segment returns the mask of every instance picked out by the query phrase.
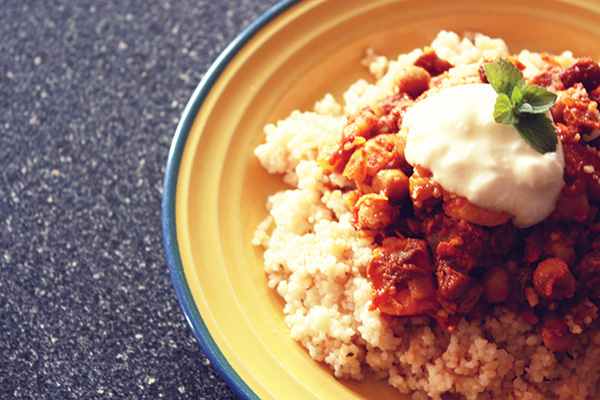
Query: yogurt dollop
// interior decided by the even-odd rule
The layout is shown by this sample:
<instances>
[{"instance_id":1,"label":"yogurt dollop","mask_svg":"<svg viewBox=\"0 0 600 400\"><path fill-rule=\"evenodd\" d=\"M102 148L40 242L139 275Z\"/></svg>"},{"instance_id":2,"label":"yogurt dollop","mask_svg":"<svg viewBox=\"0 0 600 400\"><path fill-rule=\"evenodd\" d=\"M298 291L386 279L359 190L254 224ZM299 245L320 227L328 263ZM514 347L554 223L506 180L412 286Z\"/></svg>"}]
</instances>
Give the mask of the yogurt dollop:
<instances>
[{"instance_id":1,"label":"yogurt dollop","mask_svg":"<svg viewBox=\"0 0 600 400\"><path fill-rule=\"evenodd\" d=\"M559 141L556 151L541 154L524 141L513 126L495 122L493 112L497 94L490 84L467 84L446 89L422 100L407 110L403 120L403 126L408 129L405 157L412 166L418 165L431 171L434 179L446 190L467 198L472 203L480 207L496 211L505 211L513 216L512 223L519 228L524 228L542 221L553 212L563 186L564 155Z\"/></svg>"}]
</instances>

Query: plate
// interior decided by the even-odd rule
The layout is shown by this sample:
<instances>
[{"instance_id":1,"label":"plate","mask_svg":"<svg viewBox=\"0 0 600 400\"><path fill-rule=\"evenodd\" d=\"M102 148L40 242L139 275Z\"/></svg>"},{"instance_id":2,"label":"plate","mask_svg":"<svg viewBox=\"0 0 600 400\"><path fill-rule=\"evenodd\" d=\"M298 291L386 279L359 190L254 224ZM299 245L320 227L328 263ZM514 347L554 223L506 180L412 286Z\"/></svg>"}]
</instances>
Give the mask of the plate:
<instances>
[{"instance_id":1,"label":"plate","mask_svg":"<svg viewBox=\"0 0 600 400\"><path fill-rule=\"evenodd\" d=\"M267 175L253 155L253 150L263 139L262 126L287 116L294 109L307 110L327 92L339 99L346 87L359 78L371 79L360 62L369 46L377 53L391 57L428 44L442 28L460 33L477 32L505 39L512 53L524 49L557 53L571 49L576 56L588 55L600 60L600 3L593 0L520 0L476 1L466 0L373 0L368 1L328 0L282 1L249 26L216 60L192 95L175 133L166 168L162 208L163 235L168 265L175 291L189 325L205 353L238 396L245 399L276 399L293 397L297 399L399 399L399 393L384 382L369 379L359 382L335 379L327 367L313 361L302 347L289 337L283 318L283 302L267 285L262 263L262 252L251 244L254 229L267 215L265 205L267 197L283 186L278 177Z\"/></svg>"}]
</instances>

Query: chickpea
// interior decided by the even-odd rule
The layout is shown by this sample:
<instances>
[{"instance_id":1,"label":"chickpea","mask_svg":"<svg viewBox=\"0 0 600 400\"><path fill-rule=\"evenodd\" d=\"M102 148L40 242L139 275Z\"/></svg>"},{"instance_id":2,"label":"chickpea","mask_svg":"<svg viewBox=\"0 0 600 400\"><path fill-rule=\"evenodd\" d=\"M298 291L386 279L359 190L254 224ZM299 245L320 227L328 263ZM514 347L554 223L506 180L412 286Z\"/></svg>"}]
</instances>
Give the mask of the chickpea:
<instances>
[{"instance_id":1,"label":"chickpea","mask_svg":"<svg viewBox=\"0 0 600 400\"><path fill-rule=\"evenodd\" d=\"M385 168L389 164L398 164L397 159L399 156L397 149L400 143L400 138L395 134L381 134L367 141L364 146L364 149L366 161L367 174L370 176L374 176L379 171Z\"/></svg>"},{"instance_id":2,"label":"chickpea","mask_svg":"<svg viewBox=\"0 0 600 400\"><path fill-rule=\"evenodd\" d=\"M554 233L550 235L550 239L544 250L545 250L546 255L550 256L554 258L558 258L564 261L568 264L574 264L577 259L577 255L575 250L574 245L575 244L573 240L558 234Z\"/></svg>"},{"instance_id":3,"label":"chickpea","mask_svg":"<svg viewBox=\"0 0 600 400\"><path fill-rule=\"evenodd\" d=\"M371 108L364 108L357 113L349 117L347 124L344 127L342 133L342 143L347 150L353 147L357 144L363 144L365 140L374 136L377 127L378 117ZM356 142L358 138L358 143Z\"/></svg>"},{"instance_id":4,"label":"chickpea","mask_svg":"<svg viewBox=\"0 0 600 400\"><path fill-rule=\"evenodd\" d=\"M580 222L587 219L590 209L588 198L585 192L582 192L575 195L571 195L571 196L563 194L558 200L555 212L555 216L562 221L567 222L577 221Z\"/></svg>"},{"instance_id":5,"label":"chickpea","mask_svg":"<svg viewBox=\"0 0 600 400\"><path fill-rule=\"evenodd\" d=\"M386 228L394 222L397 215L397 209L391 205L386 197L382 195L373 193L369 193L362 196L356 204L358 211L358 223L361 228L366 229L372 229L377 230Z\"/></svg>"},{"instance_id":6,"label":"chickpea","mask_svg":"<svg viewBox=\"0 0 600 400\"><path fill-rule=\"evenodd\" d=\"M364 149L359 148L353 152L346 165L343 171L343 176L351 180L358 182L362 182L367 178L366 155Z\"/></svg>"},{"instance_id":7,"label":"chickpea","mask_svg":"<svg viewBox=\"0 0 600 400\"><path fill-rule=\"evenodd\" d=\"M558 258L549 258L539 263L533 275L533 282L535 290L539 293L542 298L552 300L558 300L564 298L570 298L574 295L576 283L575 279L569 269L568 265L562 260Z\"/></svg>"},{"instance_id":8,"label":"chickpea","mask_svg":"<svg viewBox=\"0 0 600 400\"><path fill-rule=\"evenodd\" d=\"M496 266L489 269L484 276L482 283L484 290L484 298L490 303L501 303L507 300L510 292L510 273L504 266Z\"/></svg>"},{"instance_id":9,"label":"chickpea","mask_svg":"<svg viewBox=\"0 0 600 400\"><path fill-rule=\"evenodd\" d=\"M430 74L423 68L415 66L409 66L400 73L397 79L397 88L399 93L405 93L414 99L424 92L429 89L429 85L431 78Z\"/></svg>"},{"instance_id":10,"label":"chickpea","mask_svg":"<svg viewBox=\"0 0 600 400\"><path fill-rule=\"evenodd\" d=\"M372 186L374 190L385 195L387 197L392 201L397 201L402 199L408 195L409 191L409 179L401 170L395 169L385 169L378 172L372 180Z\"/></svg>"},{"instance_id":11,"label":"chickpea","mask_svg":"<svg viewBox=\"0 0 600 400\"><path fill-rule=\"evenodd\" d=\"M600 298L600 251L594 251L585 255L580 262L574 265L573 272L577 278L582 291L592 298L596 299Z\"/></svg>"}]
</instances>

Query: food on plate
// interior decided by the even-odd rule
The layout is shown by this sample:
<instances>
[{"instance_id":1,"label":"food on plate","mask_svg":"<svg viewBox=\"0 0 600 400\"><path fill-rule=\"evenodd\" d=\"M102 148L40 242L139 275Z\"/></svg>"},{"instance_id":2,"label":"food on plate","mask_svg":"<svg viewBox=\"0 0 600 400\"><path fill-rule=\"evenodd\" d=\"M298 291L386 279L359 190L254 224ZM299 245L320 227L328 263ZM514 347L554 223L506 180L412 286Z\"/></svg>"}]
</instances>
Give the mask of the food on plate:
<instances>
[{"instance_id":1,"label":"food on plate","mask_svg":"<svg viewBox=\"0 0 600 400\"><path fill-rule=\"evenodd\" d=\"M577 58L569 51L557 55L524 50L512 55L503 40L472 33L462 37L444 30L429 44L391 60L368 51L365 63L373 77L373 84L364 79L352 84L340 100L327 93L310 112L293 111L289 117L265 127L266 140L254 152L268 172L281 175L290 188L274 194L268 200L269 217L255 230L254 245L263 246L268 284L285 300L284 315L291 336L305 347L313 359L328 364L337 378L381 379L415 399L589 399L597 397L596 383L600 377L600 332L597 312L600 299L600 111L600 66L589 57Z\"/></svg>"}]
</instances>

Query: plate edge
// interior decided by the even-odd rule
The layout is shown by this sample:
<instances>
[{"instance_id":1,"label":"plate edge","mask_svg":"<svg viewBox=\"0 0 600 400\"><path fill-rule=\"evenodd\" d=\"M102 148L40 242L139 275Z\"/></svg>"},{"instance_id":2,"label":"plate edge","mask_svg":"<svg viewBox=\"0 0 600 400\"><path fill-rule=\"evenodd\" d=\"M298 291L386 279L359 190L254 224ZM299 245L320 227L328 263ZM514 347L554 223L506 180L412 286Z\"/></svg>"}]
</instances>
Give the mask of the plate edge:
<instances>
[{"instance_id":1,"label":"plate edge","mask_svg":"<svg viewBox=\"0 0 600 400\"><path fill-rule=\"evenodd\" d=\"M186 142L194 122L195 117L218 78L231 61L245 45L249 41L268 24L302 0L283 0L273 6L248 25L220 54L211 65L189 99L183 112L174 134L166 162L161 207L161 217L163 241L169 273L176 296L187 322L200 346L221 377L237 395L243 399L260 399L249 386L241 379L219 349L207 328L195 304L189 287L186 281L178 245L175 215L175 198L181 161Z\"/></svg>"}]
</instances>

